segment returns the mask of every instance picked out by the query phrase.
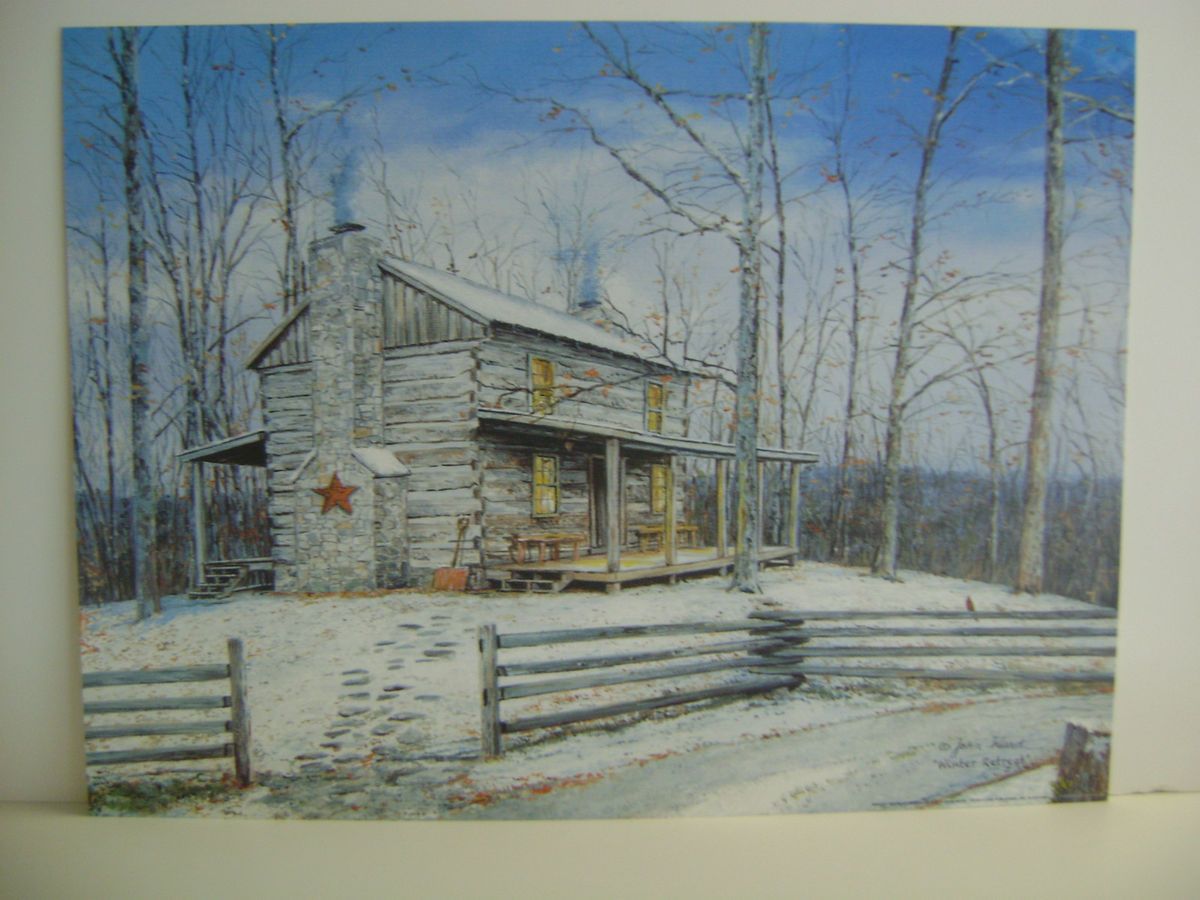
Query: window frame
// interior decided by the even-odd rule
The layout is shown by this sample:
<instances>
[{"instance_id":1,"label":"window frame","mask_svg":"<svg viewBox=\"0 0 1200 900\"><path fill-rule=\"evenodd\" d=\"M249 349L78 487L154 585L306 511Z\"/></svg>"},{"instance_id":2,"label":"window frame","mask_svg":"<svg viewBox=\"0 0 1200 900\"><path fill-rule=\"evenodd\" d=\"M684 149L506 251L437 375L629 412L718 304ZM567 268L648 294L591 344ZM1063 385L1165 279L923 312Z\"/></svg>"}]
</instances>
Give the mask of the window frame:
<instances>
[{"instance_id":1,"label":"window frame","mask_svg":"<svg viewBox=\"0 0 1200 900\"><path fill-rule=\"evenodd\" d=\"M646 382L645 391L645 398L644 423L645 429L648 433L665 434L668 389L667 384L660 380L651 380ZM651 405L651 395L653 389L657 389L659 396L657 405ZM654 416L657 416L657 428L653 426Z\"/></svg>"},{"instance_id":2,"label":"window frame","mask_svg":"<svg viewBox=\"0 0 1200 900\"><path fill-rule=\"evenodd\" d=\"M553 413L557 404L556 387L555 383L556 369L555 362L547 357L541 357L530 354L528 358L529 406L531 413L541 415L549 415ZM539 386L537 373L539 364L544 365L548 378L548 384L543 384Z\"/></svg>"},{"instance_id":3,"label":"window frame","mask_svg":"<svg viewBox=\"0 0 1200 900\"><path fill-rule=\"evenodd\" d=\"M531 514L533 518L551 518L559 515L561 508L561 462L557 454L546 453L533 453L531 467ZM544 490L548 488L552 490L553 502L553 511L539 512L539 489ZM539 481L539 460L548 460L552 462L553 468L553 482Z\"/></svg>"}]
</instances>

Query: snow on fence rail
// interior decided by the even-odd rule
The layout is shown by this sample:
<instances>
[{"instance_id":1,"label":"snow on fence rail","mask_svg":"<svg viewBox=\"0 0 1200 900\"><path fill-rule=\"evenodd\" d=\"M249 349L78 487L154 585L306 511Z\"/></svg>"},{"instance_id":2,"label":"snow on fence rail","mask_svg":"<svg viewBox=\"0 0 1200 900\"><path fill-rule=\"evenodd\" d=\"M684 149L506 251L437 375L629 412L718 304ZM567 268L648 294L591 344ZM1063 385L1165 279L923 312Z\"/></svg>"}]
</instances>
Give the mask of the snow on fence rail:
<instances>
[{"instance_id":1,"label":"snow on fence rail","mask_svg":"<svg viewBox=\"0 0 1200 900\"><path fill-rule=\"evenodd\" d=\"M803 679L792 675L780 675L663 694L626 702L507 720L501 718L500 702L550 694L572 693L586 689L668 679L740 669L771 662L769 654L786 647L791 640L787 624L744 620L740 621L676 623L642 626L621 626L507 634L498 634L494 625L481 625L478 632L481 679L481 744L484 757L501 755L503 735L607 718L715 698L762 693L802 683ZM618 654L502 664L498 659L500 650L630 638L653 638L719 634L723 632L750 632L751 638L711 643L692 642L664 649ZM509 678L611 669L633 667L633 671L613 671L513 682ZM669 665L649 666L686 657L719 656L723 658Z\"/></svg>"},{"instance_id":2,"label":"snow on fence rail","mask_svg":"<svg viewBox=\"0 0 1200 900\"><path fill-rule=\"evenodd\" d=\"M1081 638L1115 638L1115 627L1073 623L1115 620L1115 611L1103 609L995 612L915 610L911 611L849 610L825 611L768 611L751 613L751 619L787 625L798 639L792 643L792 653L776 655L769 664L753 670L762 674L792 674L804 677L904 678L985 682L1086 682L1113 684L1112 673L1096 671L953 668L916 668L909 666L862 666L810 663L809 659L831 659L949 657L965 658L995 656L1038 658L1071 657L1105 658L1115 656L1114 644L1066 644L1062 640ZM859 625L853 623L868 620L960 620L1013 622L1034 624L992 624L945 627L938 625ZM907 638L951 638L951 643L925 641L919 645L883 643L879 639ZM980 643L979 638L1027 638L1053 642L1036 644ZM812 644L813 639L850 639L852 643ZM810 622L850 622L846 625L812 626Z\"/></svg>"},{"instance_id":3,"label":"snow on fence rail","mask_svg":"<svg viewBox=\"0 0 1200 900\"><path fill-rule=\"evenodd\" d=\"M498 635L493 624L478 628L481 681L481 745L485 758L501 754L503 735L583 722L720 697L759 693L803 684L809 676L1005 682L1020 681L1113 683L1112 673L1095 671L953 668L919 668L890 665L846 665L839 660L867 658L984 657L1113 657L1113 644L1062 643L1066 639L1115 638L1115 626L1087 624L1116 617L1113 611L1097 609L1008 612L907 610L770 611L751 613L749 620L604 627ZM739 669L757 678L690 691L675 691L640 700L506 720L500 716L503 701L631 683L676 678ZM618 639L698 635L748 631L748 639L688 644L653 651L502 664L500 650ZM895 624L895 620L941 620L945 622L972 619L967 626ZM886 641L909 637L950 639L937 642L890 644ZM650 664L701 656L721 657L709 660L654 666ZM995 643L996 638L1036 639L1042 643ZM893 624L859 625L857 621L890 620ZM532 675L560 675L552 678L510 681ZM620 667L626 670L562 675ZM810 659L833 659L834 665L814 663ZM811 622L836 623L815 626Z\"/></svg>"},{"instance_id":4,"label":"snow on fence rail","mask_svg":"<svg viewBox=\"0 0 1200 900\"><path fill-rule=\"evenodd\" d=\"M85 740L90 741L132 737L189 736L230 733L232 741L219 744L90 751L86 754L87 766L131 763L162 762L234 757L236 780L242 786L250 785L253 775L250 754L250 715L246 700L243 647L240 638L227 641L228 663L156 669L93 672L82 675L84 690L170 683L179 684L229 680L229 695L125 698L84 701L84 716L163 711L230 709L228 719L175 722L131 722L127 724L90 726L85 729Z\"/></svg>"}]
</instances>

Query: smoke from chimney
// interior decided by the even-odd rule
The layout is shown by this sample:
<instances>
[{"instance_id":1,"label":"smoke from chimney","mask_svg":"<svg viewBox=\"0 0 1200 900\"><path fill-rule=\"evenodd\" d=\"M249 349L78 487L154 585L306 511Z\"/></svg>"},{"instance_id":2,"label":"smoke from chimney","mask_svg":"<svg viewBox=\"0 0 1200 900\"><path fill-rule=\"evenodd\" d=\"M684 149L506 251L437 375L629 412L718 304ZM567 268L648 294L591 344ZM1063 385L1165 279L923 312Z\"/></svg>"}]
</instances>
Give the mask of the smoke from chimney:
<instances>
[{"instance_id":1,"label":"smoke from chimney","mask_svg":"<svg viewBox=\"0 0 1200 900\"><path fill-rule=\"evenodd\" d=\"M342 155L330 178L330 183L333 195L334 220L337 224L353 222L355 217L353 202L360 183L360 154L355 146Z\"/></svg>"},{"instance_id":2,"label":"smoke from chimney","mask_svg":"<svg viewBox=\"0 0 1200 900\"><path fill-rule=\"evenodd\" d=\"M590 241L582 253L582 271L578 291L578 300L577 307L581 310L591 310L600 306L600 283L598 265L598 248L595 241Z\"/></svg>"}]
</instances>

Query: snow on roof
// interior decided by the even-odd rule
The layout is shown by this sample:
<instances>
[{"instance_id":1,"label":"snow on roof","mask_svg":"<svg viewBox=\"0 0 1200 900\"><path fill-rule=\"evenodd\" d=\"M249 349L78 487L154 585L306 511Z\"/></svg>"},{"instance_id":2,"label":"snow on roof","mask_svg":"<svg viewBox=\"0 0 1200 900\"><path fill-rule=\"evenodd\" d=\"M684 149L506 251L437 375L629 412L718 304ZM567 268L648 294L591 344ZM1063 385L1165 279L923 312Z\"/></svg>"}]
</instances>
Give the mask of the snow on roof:
<instances>
[{"instance_id":1,"label":"snow on roof","mask_svg":"<svg viewBox=\"0 0 1200 900\"><path fill-rule=\"evenodd\" d=\"M351 450L353 457L362 464L377 477L389 477L409 475L411 470L396 457L394 453L381 447L356 447Z\"/></svg>"},{"instance_id":2,"label":"snow on roof","mask_svg":"<svg viewBox=\"0 0 1200 900\"><path fill-rule=\"evenodd\" d=\"M556 310L530 300L503 293L447 272L389 256L380 261L383 268L409 281L474 318L531 330L677 369L682 368L663 359L655 347L627 336L607 330L564 312Z\"/></svg>"}]
</instances>

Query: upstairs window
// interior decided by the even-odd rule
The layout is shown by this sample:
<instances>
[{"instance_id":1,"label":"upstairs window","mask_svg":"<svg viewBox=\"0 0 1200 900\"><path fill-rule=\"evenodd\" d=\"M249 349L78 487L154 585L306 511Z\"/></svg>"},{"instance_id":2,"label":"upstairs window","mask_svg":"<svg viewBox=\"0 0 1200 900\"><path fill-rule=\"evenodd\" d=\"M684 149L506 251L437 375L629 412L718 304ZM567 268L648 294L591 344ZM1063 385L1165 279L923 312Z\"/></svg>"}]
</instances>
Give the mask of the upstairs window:
<instances>
[{"instance_id":1,"label":"upstairs window","mask_svg":"<svg viewBox=\"0 0 1200 900\"><path fill-rule=\"evenodd\" d=\"M551 414L555 409L554 365L552 361L542 358L530 357L531 411L536 414Z\"/></svg>"},{"instance_id":2,"label":"upstairs window","mask_svg":"<svg viewBox=\"0 0 1200 900\"><path fill-rule=\"evenodd\" d=\"M533 455L533 513L535 517L553 516L558 514L560 495L558 458L550 455Z\"/></svg>"},{"instance_id":3,"label":"upstairs window","mask_svg":"<svg viewBox=\"0 0 1200 900\"><path fill-rule=\"evenodd\" d=\"M648 382L646 386L646 431L653 433L662 433L664 429L664 417L666 406L666 386L660 382Z\"/></svg>"}]
</instances>

